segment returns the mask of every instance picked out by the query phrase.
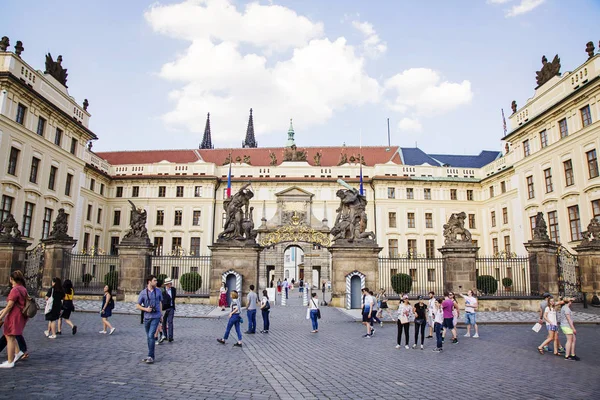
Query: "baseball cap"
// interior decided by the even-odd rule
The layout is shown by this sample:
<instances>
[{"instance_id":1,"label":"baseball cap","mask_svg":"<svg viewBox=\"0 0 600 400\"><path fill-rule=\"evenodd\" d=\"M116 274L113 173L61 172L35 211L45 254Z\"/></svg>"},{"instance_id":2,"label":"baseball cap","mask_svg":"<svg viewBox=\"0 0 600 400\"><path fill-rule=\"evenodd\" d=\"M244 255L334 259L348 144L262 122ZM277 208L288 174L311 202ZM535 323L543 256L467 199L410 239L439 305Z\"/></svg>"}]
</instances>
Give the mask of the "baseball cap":
<instances>
[{"instance_id":1,"label":"baseball cap","mask_svg":"<svg viewBox=\"0 0 600 400\"><path fill-rule=\"evenodd\" d=\"M547 292L543 294L543 298L550 298L554 297L549 293Z\"/></svg>"}]
</instances>

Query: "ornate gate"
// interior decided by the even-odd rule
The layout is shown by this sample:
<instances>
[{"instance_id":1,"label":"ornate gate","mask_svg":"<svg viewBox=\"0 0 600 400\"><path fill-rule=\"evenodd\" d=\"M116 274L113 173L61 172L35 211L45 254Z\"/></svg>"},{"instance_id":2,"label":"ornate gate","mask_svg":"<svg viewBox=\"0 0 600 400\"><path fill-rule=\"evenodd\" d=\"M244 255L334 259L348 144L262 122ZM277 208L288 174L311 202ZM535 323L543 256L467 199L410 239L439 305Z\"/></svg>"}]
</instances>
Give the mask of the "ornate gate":
<instances>
[{"instance_id":1,"label":"ornate gate","mask_svg":"<svg viewBox=\"0 0 600 400\"><path fill-rule=\"evenodd\" d=\"M44 245L40 243L31 250L26 252L26 258L24 276L26 283L26 289L31 296L37 297L42 287L42 280L44 264L44 256L45 252Z\"/></svg>"},{"instance_id":2,"label":"ornate gate","mask_svg":"<svg viewBox=\"0 0 600 400\"><path fill-rule=\"evenodd\" d=\"M577 257L569 252L564 246L560 246L558 251L557 260L557 267L559 296L563 296L574 297L578 301L582 300L580 273Z\"/></svg>"}]
</instances>

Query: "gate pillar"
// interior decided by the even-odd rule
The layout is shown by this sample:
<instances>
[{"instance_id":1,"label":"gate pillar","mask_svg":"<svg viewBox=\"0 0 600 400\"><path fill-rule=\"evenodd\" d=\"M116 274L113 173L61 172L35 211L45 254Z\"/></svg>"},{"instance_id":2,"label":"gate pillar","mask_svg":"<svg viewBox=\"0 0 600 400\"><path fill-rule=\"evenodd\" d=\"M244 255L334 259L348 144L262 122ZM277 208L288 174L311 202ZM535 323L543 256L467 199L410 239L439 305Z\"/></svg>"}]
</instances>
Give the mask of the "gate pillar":
<instances>
[{"instance_id":1,"label":"gate pillar","mask_svg":"<svg viewBox=\"0 0 600 400\"><path fill-rule=\"evenodd\" d=\"M584 239L579 246L575 248L578 255L577 257L581 281L581 291L586 294L587 301L591 302L593 295L600 293L600 234L598 226L598 222L593 219L588 226L588 230L584 234Z\"/></svg>"},{"instance_id":2,"label":"gate pillar","mask_svg":"<svg viewBox=\"0 0 600 400\"><path fill-rule=\"evenodd\" d=\"M63 274L63 269L65 261L65 252L71 251L71 250L75 245L77 241L66 239L62 240L54 239L47 239L42 241L44 244L44 249L45 253L44 258L44 266L42 280L42 288L51 288L52 279L59 276L62 280Z\"/></svg>"},{"instance_id":3,"label":"gate pillar","mask_svg":"<svg viewBox=\"0 0 600 400\"><path fill-rule=\"evenodd\" d=\"M258 294L259 286L258 278L259 262L259 254L262 249L259 245L249 246L237 246L224 243L219 243L208 247L211 251L210 299L211 304L218 304L223 273L227 271L232 270L236 272L242 276L242 293L239 293L243 305L245 300L245 296L249 291L249 287L251 284L255 285L255 290Z\"/></svg>"},{"instance_id":4,"label":"gate pillar","mask_svg":"<svg viewBox=\"0 0 600 400\"><path fill-rule=\"evenodd\" d=\"M25 267L26 262L25 258L26 252L26 248L31 244L28 242L23 240L19 241L4 241L0 240L0 289L4 289L8 287L9 283L9 277L12 272L16 270L21 270L25 275Z\"/></svg>"},{"instance_id":5,"label":"gate pillar","mask_svg":"<svg viewBox=\"0 0 600 400\"><path fill-rule=\"evenodd\" d=\"M443 259L444 283L444 291L462 292L470 289L473 290L477 287L476 276L476 255L479 248L469 243L464 243L460 242L446 245L438 249L442 253Z\"/></svg>"},{"instance_id":6,"label":"gate pillar","mask_svg":"<svg viewBox=\"0 0 600 400\"><path fill-rule=\"evenodd\" d=\"M149 258L153 248L151 245L138 243L129 243L122 241L118 247L118 251L120 268L118 290L119 299L124 299L124 301L132 301L137 302L138 294L146 285L146 278L150 273Z\"/></svg>"},{"instance_id":7,"label":"gate pillar","mask_svg":"<svg viewBox=\"0 0 600 400\"><path fill-rule=\"evenodd\" d=\"M530 286L532 295L540 295L546 292L557 294L559 290L558 283L558 270L557 253L559 245L550 240L531 240L524 245L529 254L530 274Z\"/></svg>"}]
</instances>

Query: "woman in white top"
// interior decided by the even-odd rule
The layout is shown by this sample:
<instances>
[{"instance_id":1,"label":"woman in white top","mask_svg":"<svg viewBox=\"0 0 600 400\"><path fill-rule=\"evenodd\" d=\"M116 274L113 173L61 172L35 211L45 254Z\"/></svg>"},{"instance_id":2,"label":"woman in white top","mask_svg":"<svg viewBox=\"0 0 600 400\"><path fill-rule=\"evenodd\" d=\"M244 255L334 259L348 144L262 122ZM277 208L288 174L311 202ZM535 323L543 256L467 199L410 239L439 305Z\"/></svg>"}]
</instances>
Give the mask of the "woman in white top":
<instances>
[{"instance_id":1,"label":"woman in white top","mask_svg":"<svg viewBox=\"0 0 600 400\"><path fill-rule=\"evenodd\" d=\"M555 300L552 298L550 298L547 306L544 311L543 318L545 322L548 331L548 335L546 340L538 347L538 351L540 354L544 354L544 350L543 347L556 340L557 340L558 336L557 318L555 304ZM554 354L558 356L558 346L554 346Z\"/></svg>"},{"instance_id":2,"label":"woman in white top","mask_svg":"<svg viewBox=\"0 0 600 400\"><path fill-rule=\"evenodd\" d=\"M320 317L320 311L318 306L319 302L318 300L317 293L313 292L308 306L309 310L309 316L311 320L313 329L310 333L317 333L318 331L318 320Z\"/></svg>"},{"instance_id":3,"label":"woman in white top","mask_svg":"<svg viewBox=\"0 0 600 400\"><path fill-rule=\"evenodd\" d=\"M405 338L405 348L409 350L409 329L411 317L413 314L413 307L410 305L408 295L404 295L398 309L397 334L397 342L396 349L402 348L401 347L402 334L404 330Z\"/></svg>"},{"instance_id":4,"label":"woman in white top","mask_svg":"<svg viewBox=\"0 0 600 400\"><path fill-rule=\"evenodd\" d=\"M263 290L263 298L262 296L260 307L262 315L263 321L263 330L259 331L262 333L269 333L270 323L269 316L270 308L270 304L267 290Z\"/></svg>"}]
</instances>

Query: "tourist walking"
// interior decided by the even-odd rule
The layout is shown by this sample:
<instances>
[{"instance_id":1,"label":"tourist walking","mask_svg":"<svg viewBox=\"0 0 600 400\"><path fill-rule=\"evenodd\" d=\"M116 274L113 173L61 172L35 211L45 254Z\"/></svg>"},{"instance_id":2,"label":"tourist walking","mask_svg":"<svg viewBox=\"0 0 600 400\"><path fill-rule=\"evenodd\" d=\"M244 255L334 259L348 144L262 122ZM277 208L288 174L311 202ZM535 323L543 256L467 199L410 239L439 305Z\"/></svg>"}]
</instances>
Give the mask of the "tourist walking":
<instances>
[{"instance_id":1,"label":"tourist walking","mask_svg":"<svg viewBox=\"0 0 600 400\"><path fill-rule=\"evenodd\" d=\"M280 293L282 292L282 283L280 279L278 279L277 284L277 292Z\"/></svg>"},{"instance_id":2,"label":"tourist walking","mask_svg":"<svg viewBox=\"0 0 600 400\"><path fill-rule=\"evenodd\" d=\"M574 300L573 298L565 298L564 303L561 309L561 330L565 335L567 339L565 346L565 359L570 360L579 361L580 359L576 354L575 350L576 336L576 330L573 322L572 315L571 306Z\"/></svg>"},{"instance_id":3,"label":"tourist walking","mask_svg":"<svg viewBox=\"0 0 600 400\"><path fill-rule=\"evenodd\" d=\"M227 288L225 282L222 282L221 288L220 289L220 293L218 306L221 307L221 311L225 311L225 308L228 307L227 294Z\"/></svg>"},{"instance_id":4,"label":"tourist walking","mask_svg":"<svg viewBox=\"0 0 600 400\"><path fill-rule=\"evenodd\" d=\"M234 345L234 347L242 347L242 336L240 324L241 324L241 305L238 296L238 292L234 289L231 293L231 302L230 309L229 318L224 336L216 340L221 344L225 344L229 336L232 327L236 327L235 328L237 334L238 340Z\"/></svg>"},{"instance_id":5,"label":"tourist walking","mask_svg":"<svg viewBox=\"0 0 600 400\"><path fill-rule=\"evenodd\" d=\"M162 324L162 336L159 342L163 342L167 338L170 343L174 341L173 330L173 322L175 311L175 305L177 294L176 288L172 287L173 280L168 276L163 283L162 297L163 295L162 307L163 311Z\"/></svg>"},{"instance_id":6,"label":"tourist walking","mask_svg":"<svg viewBox=\"0 0 600 400\"><path fill-rule=\"evenodd\" d=\"M384 318L383 315L384 310L393 322L394 318L394 317L390 311L390 309L387 301L388 301L387 297L385 293L385 289L381 288L380 287L380 291L378 294L377 299L380 305L378 314L379 314L378 318ZM383 326L383 322L381 322L379 326Z\"/></svg>"},{"instance_id":7,"label":"tourist walking","mask_svg":"<svg viewBox=\"0 0 600 400\"><path fill-rule=\"evenodd\" d=\"M453 319L453 326L456 328L458 320L460 314L458 302L454 293L450 291L449 295L450 299L454 302L454 307L452 311Z\"/></svg>"},{"instance_id":8,"label":"tourist walking","mask_svg":"<svg viewBox=\"0 0 600 400\"><path fill-rule=\"evenodd\" d=\"M62 300L64 296L61 279L57 277L52 279L52 286L48 291L45 298L46 302L45 311L45 320L48 321L48 329L43 333L50 339L56 339L57 321L60 316L62 305Z\"/></svg>"},{"instance_id":9,"label":"tourist walking","mask_svg":"<svg viewBox=\"0 0 600 400\"><path fill-rule=\"evenodd\" d=\"M442 306L443 298L439 297L434 303L434 309L433 313L434 323L434 329L436 336L436 348L432 350L435 352L443 352L443 341L442 330L444 319L443 309Z\"/></svg>"},{"instance_id":10,"label":"tourist walking","mask_svg":"<svg viewBox=\"0 0 600 400\"><path fill-rule=\"evenodd\" d=\"M429 295L428 306L428 311L427 316L428 314L429 335L428 334L427 338L431 338L433 337L434 325L434 310L435 304L437 301L435 297L435 292L431 291L427 294Z\"/></svg>"},{"instance_id":11,"label":"tourist walking","mask_svg":"<svg viewBox=\"0 0 600 400\"><path fill-rule=\"evenodd\" d=\"M269 319L270 307L270 303L267 290L263 290L262 294L263 294L261 301L260 307L263 321L263 330L260 331L260 333L269 333L270 323Z\"/></svg>"},{"instance_id":12,"label":"tourist walking","mask_svg":"<svg viewBox=\"0 0 600 400\"><path fill-rule=\"evenodd\" d=\"M311 301L309 303L308 307L309 311L309 315L312 325L312 329L311 333L317 333L318 331L318 320L320 317L319 303L318 298L316 293L312 293L311 297Z\"/></svg>"},{"instance_id":13,"label":"tourist walking","mask_svg":"<svg viewBox=\"0 0 600 400\"><path fill-rule=\"evenodd\" d=\"M473 290L468 290L467 295L460 293L460 295L465 301L465 323L467 327L467 333L463 336L467 337L471 337L471 326L473 326L475 333L472 338L479 338L478 330L478 326L476 322L476 311L478 307L478 302Z\"/></svg>"},{"instance_id":14,"label":"tourist walking","mask_svg":"<svg viewBox=\"0 0 600 400\"><path fill-rule=\"evenodd\" d=\"M25 282L24 277L21 271L16 270L11 273L9 278L12 288L7 298L7 302L6 306L0 313L0 319L4 324L4 335L7 345L7 359L4 363L0 364L0 368L13 368L16 361L24 355L27 351L26 346L20 347L17 340L17 336L22 336L27 319L22 312L27 298L27 291L25 288Z\"/></svg>"},{"instance_id":15,"label":"tourist walking","mask_svg":"<svg viewBox=\"0 0 600 400\"><path fill-rule=\"evenodd\" d=\"M399 305L398 312L397 329L397 343L396 347L397 349L401 348L402 335L404 332L405 338L405 348L409 350L409 329L411 316L413 315L413 307L410 305L408 295L404 295Z\"/></svg>"},{"instance_id":16,"label":"tourist walking","mask_svg":"<svg viewBox=\"0 0 600 400\"><path fill-rule=\"evenodd\" d=\"M300 279L298 286L299 286L299 293L302 294L304 290L304 283L303 279Z\"/></svg>"},{"instance_id":17,"label":"tourist walking","mask_svg":"<svg viewBox=\"0 0 600 400\"><path fill-rule=\"evenodd\" d=\"M369 294L373 302L373 307L371 315L372 315L371 323L372 329L374 329L373 326L378 322L381 327L383 324L380 318L379 319L377 315L379 312L379 303L377 299L374 295L374 291L369 291Z\"/></svg>"},{"instance_id":18,"label":"tourist walking","mask_svg":"<svg viewBox=\"0 0 600 400\"><path fill-rule=\"evenodd\" d=\"M554 298L548 298L548 303L544 311L543 318L546 324L548 335L545 341L538 347L538 351L540 354L544 354L544 347L548 345L549 343L554 342L554 355L559 355L558 348L559 347L557 343L558 339L558 335L557 318Z\"/></svg>"},{"instance_id":19,"label":"tourist walking","mask_svg":"<svg viewBox=\"0 0 600 400\"><path fill-rule=\"evenodd\" d=\"M111 336L113 334L116 328L113 327L108 320L112 315L112 311L114 308L114 300L111 292L111 288L105 284L100 315L102 319L103 326L103 330L99 331L99 333L104 334L108 332Z\"/></svg>"},{"instance_id":20,"label":"tourist walking","mask_svg":"<svg viewBox=\"0 0 600 400\"><path fill-rule=\"evenodd\" d=\"M374 299L369 293L369 288L362 288L362 321L363 325L365 325L367 333L362 337L367 338L371 338L374 331L371 326L372 320Z\"/></svg>"},{"instance_id":21,"label":"tourist walking","mask_svg":"<svg viewBox=\"0 0 600 400\"><path fill-rule=\"evenodd\" d=\"M155 357L155 343L154 336L162 318L162 293L157 287L157 278L153 275L149 275L146 280L148 286L139 293L136 309L144 311L144 326L146 335L148 350L148 355L141 361L149 364L154 363Z\"/></svg>"},{"instance_id":22,"label":"tourist walking","mask_svg":"<svg viewBox=\"0 0 600 400\"><path fill-rule=\"evenodd\" d=\"M287 278L285 278L283 284L282 282L282 286L284 290L286 299L290 298L289 297L288 293L289 291L289 284Z\"/></svg>"},{"instance_id":23,"label":"tourist walking","mask_svg":"<svg viewBox=\"0 0 600 400\"><path fill-rule=\"evenodd\" d=\"M452 334L452 344L458 344L457 333L456 328L454 324L454 316L453 311L457 308L456 304L451 296L449 292L444 292L445 299L442 303L443 317L443 325L444 331L442 335L442 340L443 340L448 330L451 330Z\"/></svg>"},{"instance_id":24,"label":"tourist walking","mask_svg":"<svg viewBox=\"0 0 600 400\"><path fill-rule=\"evenodd\" d=\"M412 349L416 349L418 344L419 334L420 332L421 338L420 349L423 351L424 347L425 329L427 321L426 319L427 311L428 306L423 302L423 297L419 295L418 300L413 309L415 317L415 322L414 331L415 341Z\"/></svg>"},{"instance_id":25,"label":"tourist walking","mask_svg":"<svg viewBox=\"0 0 600 400\"><path fill-rule=\"evenodd\" d=\"M75 310L73 301L74 291L72 282L70 279L66 279L63 283L64 298L62 303L62 307L60 317L58 321L58 329L57 334L60 335L62 334L62 324L63 320L67 324L72 328L72 333L74 336L77 332L77 326L72 323L70 319L71 313Z\"/></svg>"},{"instance_id":26,"label":"tourist walking","mask_svg":"<svg viewBox=\"0 0 600 400\"><path fill-rule=\"evenodd\" d=\"M247 310L248 326L248 330L243 333L250 334L255 334L256 328L256 317L258 298L257 294L254 292L255 286L253 285L249 285L250 291L247 296Z\"/></svg>"}]
</instances>

